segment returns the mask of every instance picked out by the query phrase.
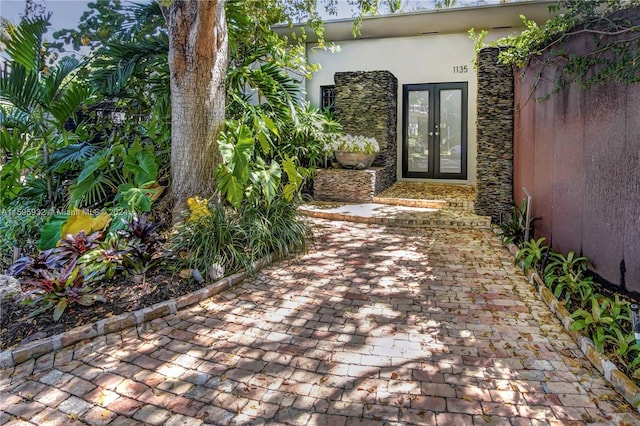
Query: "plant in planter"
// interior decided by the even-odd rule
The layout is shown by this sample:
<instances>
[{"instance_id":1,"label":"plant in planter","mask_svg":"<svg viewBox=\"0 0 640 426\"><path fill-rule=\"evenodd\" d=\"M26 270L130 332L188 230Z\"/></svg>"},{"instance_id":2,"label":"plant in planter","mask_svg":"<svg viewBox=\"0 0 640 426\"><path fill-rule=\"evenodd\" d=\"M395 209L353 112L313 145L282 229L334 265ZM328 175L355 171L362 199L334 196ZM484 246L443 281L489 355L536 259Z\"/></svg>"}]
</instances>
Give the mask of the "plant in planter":
<instances>
[{"instance_id":1,"label":"plant in planter","mask_svg":"<svg viewBox=\"0 0 640 426\"><path fill-rule=\"evenodd\" d=\"M371 165L380 149L378 143L375 138L369 138L359 135L352 135L346 134L338 137L329 143L327 149L328 152L333 152L338 162L343 168L365 169Z\"/></svg>"}]
</instances>

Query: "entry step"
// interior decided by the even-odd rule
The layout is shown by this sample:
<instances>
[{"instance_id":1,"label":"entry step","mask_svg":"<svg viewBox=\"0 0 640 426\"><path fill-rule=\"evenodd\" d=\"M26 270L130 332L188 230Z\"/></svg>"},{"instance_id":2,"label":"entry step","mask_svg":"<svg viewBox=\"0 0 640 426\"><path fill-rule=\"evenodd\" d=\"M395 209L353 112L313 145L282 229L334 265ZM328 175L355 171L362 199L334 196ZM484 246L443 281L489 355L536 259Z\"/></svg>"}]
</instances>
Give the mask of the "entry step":
<instances>
[{"instance_id":1,"label":"entry step","mask_svg":"<svg viewBox=\"0 0 640 426\"><path fill-rule=\"evenodd\" d=\"M490 229L491 218L474 214L467 209L459 208L413 207L408 206L373 203L364 203L360 204L336 202L313 202L302 205L299 210L308 216L332 220L338 220L362 223L380 224L390 226L462 228Z\"/></svg>"}]
</instances>

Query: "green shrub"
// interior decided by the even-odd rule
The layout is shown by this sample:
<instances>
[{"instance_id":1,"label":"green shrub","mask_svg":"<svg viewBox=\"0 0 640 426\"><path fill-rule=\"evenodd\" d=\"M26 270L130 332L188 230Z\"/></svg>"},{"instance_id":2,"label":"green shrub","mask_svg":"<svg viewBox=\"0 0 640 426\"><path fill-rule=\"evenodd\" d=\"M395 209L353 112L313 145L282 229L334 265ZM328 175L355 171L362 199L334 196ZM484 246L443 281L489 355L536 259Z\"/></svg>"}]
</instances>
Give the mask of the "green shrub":
<instances>
[{"instance_id":1,"label":"green shrub","mask_svg":"<svg viewBox=\"0 0 640 426\"><path fill-rule=\"evenodd\" d=\"M225 206L215 206L208 209L209 213L189 218L178 227L177 231L170 240L171 249L178 253L180 262L188 268L197 270L202 274L206 274L214 263L221 265L227 273L232 273L244 268L249 268L251 264L251 255L246 249L247 236L239 223L238 213L233 209Z\"/></svg>"},{"instance_id":2,"label":"green shrub","mask_svg":"<svg viewBox=\"0 0 640 426\"><path fill-rule=\"evenodd\" d=\"M587 270L588 258L579 256L578 258L572 250L565 256L560 253L551 251L549 258L549 262L544 268L544 279L545 283L552 291L555 297L560 300L568 307L571 299L577 302L578 306L582 308L587 308L590 301L594 295L594 285L592 277L585 277L583 273Z\"/></svg>"},{"instance_id":3,"label":"green shrub","mask_svg":"<svg viewBox=\"0 0 640 426\"><path fill-rule=\"evenodd\" d=\"M0 245L0 272L6 270L13 262L13 252L15 247L20 250L21 255L30 254L37 252L40 231L48 219L45 211L40 209L32 210L26 207L24 208L14 202L9 208L4 208L0 209L0 241L3 241Z\"/></svg>"},{"instance_id":4,"label":"green shrub","mask_svg":"<svg viewBox=\"0 0 640 426\"><path fill-rule=\"evenodd\" d=\"M588 257L578 256L572 251L565 255L553 251L548 247L543 245L544 238L523 243L516 257L523 269L531 268L544 273L544 284L550 288L554 295L569 310L574 321L571 326L572 331L579 331L591 338L597 351L615 356L619 368L638 383L640 382L640 345L636 341L632 328L631 312L629 302L621 300L617 294L613 299L596 292L600 287L594 282L592 276L585 276L589 262ZM517 222L518 214L514 214L513 230L518 229ZM510 242L510 238L504 238L504 228L502 241L506 244Z\"/></svg>"},{"instance_id":5,"label":"green shrub","mask_svg":"<svg viewBox=\"0 0 640 426\"><path fill-rule=\"evenodd\" d=\"M312 236L311 230L298 211L296 202L287 200L280 194L269 203L258 197L246 198L237 210L229 205L209 205L205 208L207 204L191 205L192 215L181 224L170 240L171 249L178 254L179 261L187 268L199 271L204 277L214 264L220 265L227 275L242 270L251 271L253 262L270 254L286 257L293 253L305 250Z\"/></svg>"},{"instance_id":6,"label":"green shrub","mask_svg":"<svg viewBox=\"0 0 640 426\"><path fill-rule=\"evenodd\" d=\"M311 229L298 210L298 203L294 201L288 201L279 196L270 204L253 205L248 203L243 206L240 224L247 234L248 245L254 256L259 258L272 253L282 257L286 257L293 253L305 251L312 236Z\"/></svg>"},{"instance_id":7,"label":"green shrub","mask_svg":"<svg viewBox=\"0 0 640 426\"><path fill-rule=\"evenodd\" d=\"M526 217L527 203L526 199L523 199L521 207L514 203L511 207L511 216L508 221L501 224L500 228L502 232L500 236L504 245L512 243L519 246L523 241L526 228Z\"/></svg>"},{"instance_id":8,"label":"green shrub","mask_svg":"<svg viewBox=\"0 0 640 426\"><path fill-rule=\"evenodd\" d=\"M621 301L616 294L615 301L598 294L594 294L590 300L590 310L579 309L571 315L574 321L570 328L575 331L582 331L593 340L596 350L602 353L609 336L617 337L617 330L622 334L622 325L631 321L628 302Z\"/></svg>"},{"instance_id":9,"label":"green shrub","mask_svg":"<svg viewBox=\"0 0 640 426\"><path fill-rule=\"evenodd\" d=\"M516 261L522 262L522 269L532 268L536 268L542 263L545 252L549 250L548 246L544 245L545 238L543 237L537 240L526 241L516 255Z\"/></svg>"}]
</instances>

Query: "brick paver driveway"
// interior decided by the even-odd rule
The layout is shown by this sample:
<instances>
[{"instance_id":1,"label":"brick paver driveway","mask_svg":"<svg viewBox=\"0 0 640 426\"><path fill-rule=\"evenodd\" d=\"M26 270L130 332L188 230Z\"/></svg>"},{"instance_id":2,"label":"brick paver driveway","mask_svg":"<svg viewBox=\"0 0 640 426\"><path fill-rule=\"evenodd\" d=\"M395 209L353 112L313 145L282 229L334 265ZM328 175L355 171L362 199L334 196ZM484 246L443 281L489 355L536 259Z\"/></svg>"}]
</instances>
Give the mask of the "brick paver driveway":
<instances>
[{"instance_id":1,"label":"brick paver driveway","mask_svg":"<svg viewBox=\"0 0 640 426\"><path fill-rule=\"evenodd\" d=\"M509 425L564 424L638 422L636 417L619 409L620 398L590 366L514 265L498 241L489 231L387 228L317 220L317 243L308 255L272 266L233 289L190 309L148 324L145 330L130 330L96 339L16 368L13 382L0 396L3 424L116 424L308 424L312 425L395 424L460 425L482 424Z\"/></svg>"}]
</instances>

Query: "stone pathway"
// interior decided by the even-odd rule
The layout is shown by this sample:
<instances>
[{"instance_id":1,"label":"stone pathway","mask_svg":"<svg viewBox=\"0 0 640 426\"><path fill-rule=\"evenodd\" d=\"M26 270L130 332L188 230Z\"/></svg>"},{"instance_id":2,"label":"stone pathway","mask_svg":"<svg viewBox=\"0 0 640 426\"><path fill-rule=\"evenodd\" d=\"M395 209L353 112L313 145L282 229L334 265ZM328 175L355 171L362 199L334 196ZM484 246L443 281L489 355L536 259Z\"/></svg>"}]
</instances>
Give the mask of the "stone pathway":
<instances>
[{"instance_id":1,"label":"stone pathway","mask_svg":"<svg viewBox=\"0 0 640 426\"><path fill-rule=\"evenodd\" d=\"M270 266L235 288L190 308L150 323L138 330L132 329L86 341L3 372L0 396L0 425L134 425L267 424L326 425L405 424L444 425L640 424L639 418L592 367L521 274L490 230L398 228L313 220L318 242L308 255Z\"/></svg>"}]
</instances>

